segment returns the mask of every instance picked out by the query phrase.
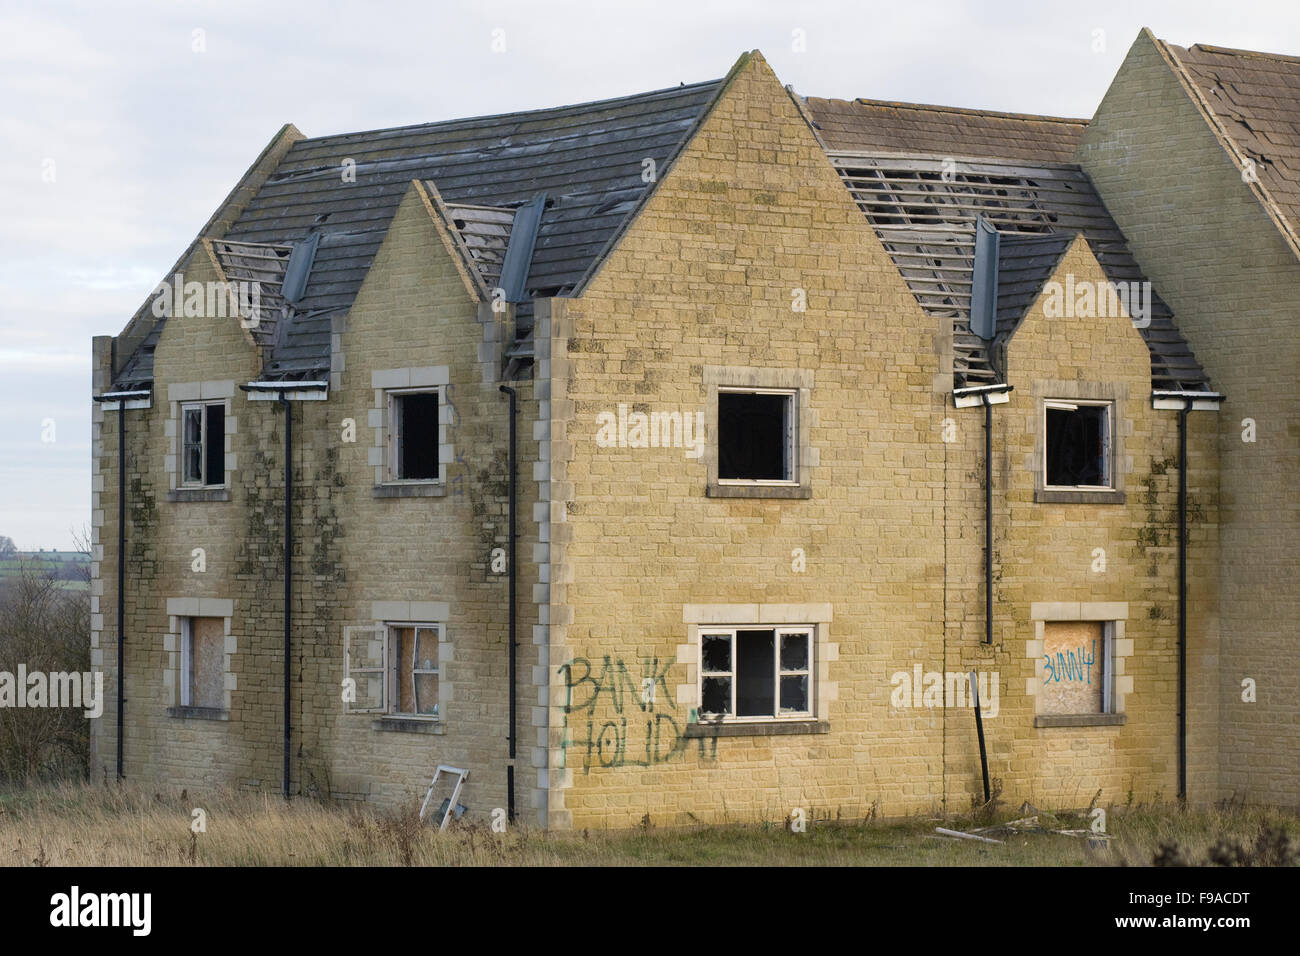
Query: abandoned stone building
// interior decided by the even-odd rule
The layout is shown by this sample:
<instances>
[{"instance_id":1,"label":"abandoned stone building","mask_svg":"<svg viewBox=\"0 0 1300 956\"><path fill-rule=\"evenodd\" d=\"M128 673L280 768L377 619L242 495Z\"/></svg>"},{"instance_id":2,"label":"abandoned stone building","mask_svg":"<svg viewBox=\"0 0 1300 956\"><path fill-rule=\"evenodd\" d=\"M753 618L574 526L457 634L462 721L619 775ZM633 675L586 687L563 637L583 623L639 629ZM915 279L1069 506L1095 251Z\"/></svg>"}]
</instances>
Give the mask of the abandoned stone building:
<instances>
[{"instance_id":1,"label":"abandoned stone building","mask_svg":"<svg viewBox=\"0 0 1300 956\"><path fill-rule=\"evenodd\" d=\"M1300 299L1300 59L1163 42L1143 31L1092 120L802 96L783 86L758 52L742 55L724 79L576 106L318 138L281 128L120 335L95 338L93 659L112 691L93 732L93 774L177 787L227 786L395 806L422 799L438 766L466 771L457 799L475 819L495 813L554 828L822 817L966 808L992 785L1008 801L1067 807L1178 797L1300 803L1295 655L1298 439L1294 303Z\"/></svg>"}]
</instances>

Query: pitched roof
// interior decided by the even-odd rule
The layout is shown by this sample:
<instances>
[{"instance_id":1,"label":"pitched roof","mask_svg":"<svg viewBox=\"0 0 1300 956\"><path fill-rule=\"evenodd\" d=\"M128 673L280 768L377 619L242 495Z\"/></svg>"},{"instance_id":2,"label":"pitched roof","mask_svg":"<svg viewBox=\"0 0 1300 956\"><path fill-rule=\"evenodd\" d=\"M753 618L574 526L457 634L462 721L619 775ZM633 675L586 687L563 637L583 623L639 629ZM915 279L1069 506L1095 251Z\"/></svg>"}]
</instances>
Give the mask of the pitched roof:
<instances>
[{"instance_id":1,"label":"pitched roof","mask_svg":"<svg viewBox=\"0 0 1300 956\"><path fill-rule=\"evenodd\" d=\"M895 152L962 157L997 157L1007 160L1025 160L1070 163L1088 120L1052 117L863 99L847 100L809 97L804 101L814 116L820 136L828 149L839 151Z\"/></svg>"},{"instance_id":2,"label":"pitched roof","mask_svg":"<svg viewBox=\"0 0 1300 956\"><path fill-rule=\"evenodd\" d=\"M809 98L805 104L834 166L873 226L922 308L930 315L952 318L954 331L954 372L957 386L988 384L1002 377L986 344L970 332L969 317L976 217L983 215L1003 234L1071 238L1078 232L1085 237L1111 283L1147 281L1085 172L1069 159L1085 121L856 100L851 102ZM1153 388L1207 388L1206 376L1173 321L1172 311L1153 294L1151 322L1141 332L1151 352ZM1028 294L1022 253L1041 263L1045 248L1011 245L1001 265L1020 298ZM1009 335L1015 327L1004 328L1000 295L998 327Z\"/></svg>"},{"instance_id":3,"label":"pitched roof","mask_svg":"<svg viewBox=\"0 0 1300 956\"><path fill-rule=\"evenodd\" d=\"M433 181L453 216L458 206L512 210L545 191L547 199L526 280L527 297L569 294L594 264L648 188L645 161L652 158L660 171L674 156L721 86L717 80L579 105L300 140L292 146L225 234L225 241L270 246L290 244L318 231L320 238L305 294L283 323L267 365L266 377L312 377L329 368L330 315L349 308L412 179ZM118 387L152 378L152 349L164 323L158 322L118 377ZM506 218L470 210L464 217L467 244L485 253L475 260L490 271L493 258L486 220Z\"/></svg>"},{"instance_id":4,"label":"pitched roof","mask_svg":"<svg viewBox=\"0 0 1300 956\"><path fill-rule=\"evenodd\" d=\"M1300 229L1300 58L1196 44L1188 48L1165 44L1198 90L1223 132L1244 156L1254 161L1257 179L1276 203L1293 232Z\"/></svg>"}]
</instances>

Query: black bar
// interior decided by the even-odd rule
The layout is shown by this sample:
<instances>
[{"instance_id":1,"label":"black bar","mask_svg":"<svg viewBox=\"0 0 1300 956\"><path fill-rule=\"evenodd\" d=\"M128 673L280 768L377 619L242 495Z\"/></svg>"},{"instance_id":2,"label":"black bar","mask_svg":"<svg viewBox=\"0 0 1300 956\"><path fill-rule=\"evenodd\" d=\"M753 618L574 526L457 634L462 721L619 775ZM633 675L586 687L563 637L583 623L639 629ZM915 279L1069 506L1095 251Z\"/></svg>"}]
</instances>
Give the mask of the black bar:
<instances>
[{"instance_id":1,"label":"black bar","mask_svg":"<svg viewBox=\"0 0 1300 956\"><path fill-rule=\"evenodd\" d=\"M990 802L991 796L986 746L984 731L982 723L981 704L978 693L977 672L971 672L970 677L973 702L980 754L985 806Z\"/></svg>"}]
</instances>

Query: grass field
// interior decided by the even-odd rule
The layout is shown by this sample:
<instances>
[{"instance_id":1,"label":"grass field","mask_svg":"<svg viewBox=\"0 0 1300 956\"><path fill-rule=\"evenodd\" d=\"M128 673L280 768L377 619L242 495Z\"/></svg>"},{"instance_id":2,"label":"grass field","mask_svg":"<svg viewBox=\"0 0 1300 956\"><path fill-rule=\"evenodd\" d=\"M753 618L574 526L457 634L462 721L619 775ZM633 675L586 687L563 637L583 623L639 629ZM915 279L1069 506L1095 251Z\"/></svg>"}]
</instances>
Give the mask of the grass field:
<instances>
[{"instance_id":1,"label":"grass field","mask_svg":"<svg viewBox=\"0 0 1300 956\"><path fill-rule=\"evenodd\" d=\"M61 589L71 591L88 591L89 584L87 579L90 561L89 555L81 552L67 551L61 552L50 551L46 552L18 552L0 558L0 586L22 574L24 570L29 574L53 576Z\"/></svg>"},{"instance_id":2,"label":"grass field","mask_svg":"<svg viewBox=\"0 0 1300 956\"><path fill-rule=\"evenodd\" d=\"M887 866L1016 865L1105 866L1218 861L1238 865L1295 865L1300 831L1300 816L1251 808L1187 813L1171 806L1138 807L1109 814L1109 846L1093 850L1085 838L1047 832L991 832L1001 845L947 839L934 834L936 825L965 830L975 824L970 819L917 817L898 822L810 822L806 833L791 833L783 823L669 829L650 826L630 831L551 834L520 827L494 834L487 825L458 822L441 834L420 823L414 808L397 815L248 793L160 794L128 786L66 785L0 793L0 861L9 866L142 866L165 865L230 866L297 865L315 866L570 865L858 865ZM1086 828L1083 818L1039 812L1039 823L1054 829ZM205 810L207 832L193 833L190 825L196 808Z\"/></svg>"}]
</instances>

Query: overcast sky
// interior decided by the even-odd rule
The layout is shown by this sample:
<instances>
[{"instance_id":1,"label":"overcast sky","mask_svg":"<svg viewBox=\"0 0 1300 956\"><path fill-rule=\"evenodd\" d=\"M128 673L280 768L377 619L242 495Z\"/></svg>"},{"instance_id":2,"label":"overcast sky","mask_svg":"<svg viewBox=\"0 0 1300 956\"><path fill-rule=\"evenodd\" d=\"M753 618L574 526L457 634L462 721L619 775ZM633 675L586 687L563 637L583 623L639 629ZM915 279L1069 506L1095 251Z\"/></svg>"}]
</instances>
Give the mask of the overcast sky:
<instances>
[{"instance_id":1,"label":"overcast sky","mask_svg":"<svg viewBox=\"0 0 1300 956\"><path fill-rule=\"evenodd\" d=\"M1142 25L1180 46L1200 42L1300 55L1300 6L1293 0L1050 3L848 2L777 0L434 2L23 2L0 0L0 390L0 531L25 548L68 547L90 518L90 336L118 333L277 129L287 121L311 136L574 103L720 77L744 50L760 48L782 81L806 96L865 97L1089 118ZM795 50L795 31L802 31L806 50Z\"/></svg>"}]
</instances>

